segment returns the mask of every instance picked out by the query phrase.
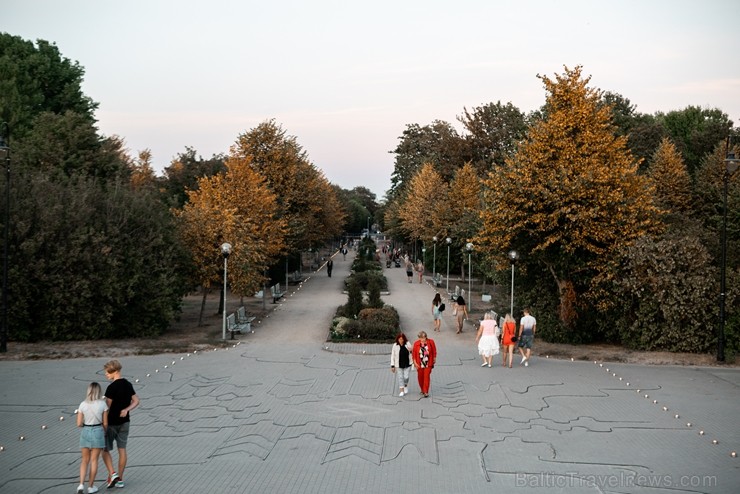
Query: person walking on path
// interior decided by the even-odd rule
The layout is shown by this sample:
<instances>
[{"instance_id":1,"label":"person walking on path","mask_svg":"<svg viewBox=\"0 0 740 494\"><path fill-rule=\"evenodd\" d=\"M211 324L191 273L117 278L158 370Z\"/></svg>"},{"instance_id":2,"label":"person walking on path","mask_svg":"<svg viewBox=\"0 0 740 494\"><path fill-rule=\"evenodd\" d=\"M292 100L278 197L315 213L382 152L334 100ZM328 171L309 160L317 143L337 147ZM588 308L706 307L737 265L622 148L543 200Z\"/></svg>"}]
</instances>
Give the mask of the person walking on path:
<instances>
[{"instance_id":1,"label":"person walking on path","mask_svg":"<svg viewBox=\"0 0 740 494\"><path fill-rule=\"evenodd\" d=\"M536 332L536 319L530 315L530 310L527 308L523 310L524 315L520 321L518 340L518 345L522 358L520 365L528 366L533 344L533 340Z\"/></svg>"},{"instance_id":2,"label":"person walking on path","mask_svg":"<svg viewBox=\"0 0 740 494\"><path fill-rule=\"evenodd\" d=\"M476 341L479 353L483 360L482 367L487 365L490 369L492 365L493 356L499 353L499 346L498 337L500 330L491 312L486 312L483 319L480 324L477 332Z\"/></svg>"},{"instance_id":3,"label":"person walking on path","mask_svg":"<svg viewBox=\"0 0 740 494\"><path fill-rule=\"evenodd\" d=\"M328 277L331 277L333 268L333 260L330 258L327 264L327 269Z\"/></svg>"},{"instance_id":4,"label":"person walking on path","mask_svg":"<svg viewBox=\"0 0 740 494\"><path fill-rule=\"evenodd\" d=\"M97 473L99 456L105 445L105 432L108 426L108 406L102 398L102 391L100 385L96 382L92 382L87 386L86 399L78 406L76 425L82 429L80 437L81 460L79 472L80 483L77 489L77 494L82 494L86 491L84 486L89 466L89 481L88 494L92 494L99 491L95 484L95 480Z\"/></svg>"},{"instance_id":5,"label":"person walking on path","mask_svg":"<svg viewBox=\"0 0 740 494\"><path fill-rule=\"evenodd\" d=\"M513 361L513 353L516 340L516 324L511 314L507 313L504 322L502 330L502 344L503 348L502 353L502 365L506 367L508 359L508 367L511 368Z\"/></svg>"},{"instance_id":6,"label":"person walking on path","mask_svg":"<svg viewBox=\"0 0 740 494\"><path fill-rule=\"evenodd\" d=\"M465 300L462 296L458 296L455 302L455 313L457 325L457 330L456 334L463 333L463 328L464 322L468 317L468 313Z\"/></svg>"},{"instance_id":7,"label":"person walking on path","mask_svg":"<svg viewBox=\"0 0 740 494\"><path fill-rule=\"evenodd\" d=\"M106 402L109 408L108 425L106 433L105 449L103 453L103 459L109 474L108 487L124 487L123 476L127 461L126 445L129 433L130 421L129 413L138 406L140 402L131 383L121 376L121 363L117 360L111 360L104 365L104 369L107 379L113 381L107 388L105 394ZM114 470L111 452L115 441L119 456L118 463L118 473Z\"/></svg>"},{"instance_id":8,"label":"person walking on path","mask_svg":"<svg viewBox=\"0 0 740 494\"><path fill-rule=\"evenodd\" d=\"M441 314L443 309L443 305L440 293L436 293L432 303L432 312L434 324L434 332L441 332Z\"/></svg>"},{"instance_id":9,"label":"person walking on path","mask_svg":"<svg viewBox=\"0 0 740 494\"><path fill-rule=\"evenodd\" d=\"M417 372L418 381L421 393L424 398L429 396L431 372L436 361L437 351L434 340L428 338L426 331L420 331L417 335L419 339L414 343L412 352L414 365Z\"/></svg>"},{"instance_id":10,"label":"person walking on path","mask_svg":"<svg viewBox=\"0 0 740 494\"><path fill-rule=\"evenodd\" d=\"M416 268L418 275L418 279L419 283L422 283L423 281L424 266L421 260L419 260L417 264Z\"/></svg>"},{"instance_id":11,"label":"person walking on path","mask_svg":"<svg viewBox=\"0 0 740 494\"><path fill-rule=\"evenodd\" d=\"M406 337L404 333L399 333L396 338L392 348L391 357L391 372L396 374L399 388L399 398L408 393L408 383L410 375L412 346Z\"/></svg>"},{"instance_id":12,"label":"person walking on path","mask_svg":"<svg viewBox=\"0 0 740 494\"><path fill-rule=\"evenodd\" d=\"M407 259L406 262L406 272L408 280L408 283L412 283L413 279L413 265L411 261Z\"/></svg>"}]
</instances>

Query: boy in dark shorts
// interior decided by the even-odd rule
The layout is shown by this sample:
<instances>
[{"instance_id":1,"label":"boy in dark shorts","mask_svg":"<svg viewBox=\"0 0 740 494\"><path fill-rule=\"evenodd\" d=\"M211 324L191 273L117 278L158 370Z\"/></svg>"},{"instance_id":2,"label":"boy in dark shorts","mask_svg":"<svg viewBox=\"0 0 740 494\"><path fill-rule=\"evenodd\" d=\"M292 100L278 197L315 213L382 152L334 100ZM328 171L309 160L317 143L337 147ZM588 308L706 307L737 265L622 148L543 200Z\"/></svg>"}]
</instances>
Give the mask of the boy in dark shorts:
<instances>
[{"instance_id":1,"label":"boy in dark shorts","mask_svg":"<svg viewBox=\"0 0 740 494\"><path fill-rule=\"evenodd\" d=\"M129 381L121 377L122 366L118 360L111 360L104 365L105 377L113 382L106 388L105 397L109 409L108 416L108 426L106 434L105 448L102 455L104 462L109 473L108 488L115 487L124 488L123 475L127 461L126 448L130 423L129 412L137 407L140 403L132 385ZM119 457L117 473L113 468L111 452L115 441Z\"/></svg>"}]
</instances>

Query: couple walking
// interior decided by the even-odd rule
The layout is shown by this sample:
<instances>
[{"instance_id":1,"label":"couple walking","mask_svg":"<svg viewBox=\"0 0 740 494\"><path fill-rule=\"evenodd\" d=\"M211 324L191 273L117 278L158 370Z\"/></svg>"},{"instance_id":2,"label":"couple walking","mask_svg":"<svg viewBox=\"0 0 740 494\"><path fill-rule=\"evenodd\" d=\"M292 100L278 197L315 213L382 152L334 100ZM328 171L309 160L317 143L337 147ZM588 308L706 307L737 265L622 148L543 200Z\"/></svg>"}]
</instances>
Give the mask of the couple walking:
<instances>
[{"instance_id":1,"label":"couple walking","mask_svg":"<svg viewBox=\"0 0 740 494\"><path fill-rule=\"evenodd\" d=\"M436 361L437 352L434 340L428 338L426 331L419 331L417 340L411 345L404 333L398 334L392 347L391 360L391 372L396 374L399 388L399 398L407 394L411 365L416 369L420 391L423 397L428 397L429 393L431 372Z\"/></svg>"}]
</instances>

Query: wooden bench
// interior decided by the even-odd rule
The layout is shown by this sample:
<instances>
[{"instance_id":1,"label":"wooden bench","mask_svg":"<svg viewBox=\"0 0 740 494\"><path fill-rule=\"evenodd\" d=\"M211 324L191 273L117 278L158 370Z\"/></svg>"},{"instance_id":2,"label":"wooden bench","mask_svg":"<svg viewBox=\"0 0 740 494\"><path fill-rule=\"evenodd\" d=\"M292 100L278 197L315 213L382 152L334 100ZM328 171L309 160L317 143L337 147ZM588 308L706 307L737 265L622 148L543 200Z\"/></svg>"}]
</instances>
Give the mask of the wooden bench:
<instances>
[{"instance_id":1,"label":"wooden bench","mask_svg":"<svg viewBox=\"0 0 740 494\"><path fill-rule=\"evenodd\" d=\"M280 285L279 283L270 287L270 291L273 299L273 303L277 303L278 300L284 296L284 292L280 290Z\"/></svg>"},{"instance_id":2,"label":"wooden bench","mask_svg":"<svg viewBox=\"0 0 740 494\"><path fill-rule=\"evenodd\" d=\"M440 287L442 284L442 279L443 279L440 273L436 273L432 278L432 282L435 287Z\"/></svg>"},{"instance_id":3,"label":"wooden bench","mask_svg":"<svg viewBox=\"0 0 740 494\"><path fill-rule=\"evenodd\" d=\"M301 273L298 271L294 271L290 276L288 282L288 283L292 285L301 283L303 281L303 277Z\"/></svg>"},{"instance_id":4,"label":"wooden bench","mask_svg":"<svg viewBox=\"0 0 740 494\"><path fill-rule=\"evenodd\" d=\"M257 317L248 315L244 306L238 308L236 315L236 323L239 328L243 331L247 332L251 332L251 324Z\"/></svg>"}]
</instances>

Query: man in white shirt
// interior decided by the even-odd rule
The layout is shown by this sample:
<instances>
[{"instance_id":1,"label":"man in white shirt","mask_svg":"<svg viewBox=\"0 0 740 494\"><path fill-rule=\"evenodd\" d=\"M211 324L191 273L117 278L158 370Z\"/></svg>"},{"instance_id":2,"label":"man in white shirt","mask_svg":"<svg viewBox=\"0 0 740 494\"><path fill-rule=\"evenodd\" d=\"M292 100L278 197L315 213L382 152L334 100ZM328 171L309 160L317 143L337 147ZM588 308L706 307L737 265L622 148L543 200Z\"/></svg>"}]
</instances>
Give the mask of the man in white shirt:
<instances>
[{"instance_id":1,"label":"man in white shirt","mask_svg":"<svg viewBox=\"0 0 740 494\"><path fill-rule=\"evenodd\" d=\"M536 319L530 315L530 310L527 308L523 310L524 315L520 321L518 339L518 347L522 357L520 365L528 366L534 337L536 330Z\"/></svg>"}]
</instances>

